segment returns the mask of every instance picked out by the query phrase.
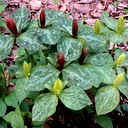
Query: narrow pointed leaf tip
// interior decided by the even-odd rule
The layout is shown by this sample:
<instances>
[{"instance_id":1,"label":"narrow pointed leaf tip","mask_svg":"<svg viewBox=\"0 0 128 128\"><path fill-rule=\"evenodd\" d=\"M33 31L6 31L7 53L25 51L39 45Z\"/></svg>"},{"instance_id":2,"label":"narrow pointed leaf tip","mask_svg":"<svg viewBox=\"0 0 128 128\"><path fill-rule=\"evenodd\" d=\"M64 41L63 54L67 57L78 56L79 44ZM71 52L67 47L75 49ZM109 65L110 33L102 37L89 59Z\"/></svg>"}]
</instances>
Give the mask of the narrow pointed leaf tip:
<instances>
[{"instance_id":1,"label":"narrow pointed leaf tip","mask_svg":"<svg viewBox=\"0 0 128 128\"><path fill-rule=\"evenodd\" d=\"M85 63L84 62L86 55L88 52L87 50L88 48L83 49L82 47L82 51L79 61L81 65Z\"/></svg>"},{"instance_id":2,"label":"narrow pointed leaf tip","mask_svg":"<svg viewBox=\"0 0 128 128\"><path fill-rule=\"evenodd\" d=\"M20 36L20 32L19 34L18 32L15 21L14 21L10 15L9 14L7 19L3 19L6 21L6 25L8 29L12 32L13 35L17 37Z\"/></svg>"},{"instance_id":3,"label":"narrow pointed leaf tip","mask_svg":"<svg viewBox=\"0 0 128 128\"><path fill-rule=\"evenodd\" d=\"M61 80L58 78L59 79L55 80L53 88L55 94L58 95L60 94L63 88L63 86Z\"/></svg>"},{"instance_id":4,"label":"narrow pointed leaf tip","mask_svg":"<svg viewBox=\"0 0 128 128\"><path fill-rule=\"evenodd\" d=\"M113 85L115 87L116 87L122 82L123 78L123 73L121 73L116 77L115 82Z\"/></svg>"},{"instance_id":5,"label":"narrow pointed leaf tip","mask_svg":"<svg viewBox=\"0 0 128 128\"><path fill-rule=\"evenodd\" d=\"M78 27L77 20L74 19L73 21L72 28L72 37L75 38L76 38L76 37L78 33Z\"/></svg>"},{"instance_id":6,"label":"narrow pointed leaf tip","mask_svg":"<svg viewBox=\"0 0 128 128\"><path fill-rule=\"evenodd\" d=\"M43 8L40 14L40 24L41 28L44 28L45 27L45 23L46 19L45 16L45 12Z\"/></svg>"},{"instance_id":7,"label":"narrow pointed leaf tip","mask_svg":"<svg viewBox=\"0 0 128 128\"><path fill-rule=\"evenodd\" d=\"M57 64L57 68L60 72L64 67L64 65L65 59L63 51L62 52L61 58L58 53L54 53L57 55L57 61L56 66Z\"/></svg>"}]
</instances>

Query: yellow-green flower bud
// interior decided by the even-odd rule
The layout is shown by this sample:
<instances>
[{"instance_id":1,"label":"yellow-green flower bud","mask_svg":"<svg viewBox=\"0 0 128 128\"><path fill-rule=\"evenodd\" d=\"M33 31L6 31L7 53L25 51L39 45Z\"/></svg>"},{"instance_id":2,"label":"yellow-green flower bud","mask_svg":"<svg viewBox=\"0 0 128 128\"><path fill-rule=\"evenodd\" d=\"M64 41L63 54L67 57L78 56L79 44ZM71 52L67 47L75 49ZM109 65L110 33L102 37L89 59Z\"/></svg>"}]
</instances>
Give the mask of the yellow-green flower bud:
<instances>
[{"instance_id":1,"label":"yellow-green flower bud","mask_svg":"<svg viewBox=\"0 0 128 128\"><path fill-rule=\"evenodd\" d=\"M125 54L123 52L118 58L116 62L117 66L118 65L125 59Z\"/></svg>"},{"instance_id":2,"label":"yellow-green flower bud","mask_svg":"<svg viewBox=\"0 0 128 128\"><path fill-rule=\"evenodd\" d=\"M59 95L60 94L62 90L62 85L63 87L61 80L58 78L59 79L55 80L53 88L55 94Z\"/></svg>"},{"instance_id":3,"label":"yellow-green flower bud","mask_svg":"<svg viewBox=\"0 0 128 128\"><path fill-rule=\"evenodd\" d=\"M117 87L121 82L123 78L123 73L121 73L116 77L115 82L113 85L115 87Z\"/></svg>"},{"instance_id":4,"label":"yellow-green flower bud","mask_svg":"<svg viewBox=\"0 0 128 128\"><path fill-rule=\"evenodd\" d=\"M117 25L117 33L120 34L122 33L124 25L124 19L122 15L121 15L118 20Z\"/></svg>"},{"instance_id":5,"label":"yellow-green flower bud","mask_svg":"<svg viewBox=\"0 0 128 128\"><path fill-rule=\"evenodd\" d=\"M29 65L25 60L23 64L23 69L26 77L29 77L30 75L30 70Z\"/></svg>"},{"instance_id":6,"label":"yellow-green flower bud","mask_svg":"<svg viewBox=\"0 0 128 128\"><path fill-rule=\"evenodd\" d=\"M96 34L100 35L101 28L101 24L99 20L97 19L95 22L94 26L95 32Z\"/></svg>"}]
</instances>

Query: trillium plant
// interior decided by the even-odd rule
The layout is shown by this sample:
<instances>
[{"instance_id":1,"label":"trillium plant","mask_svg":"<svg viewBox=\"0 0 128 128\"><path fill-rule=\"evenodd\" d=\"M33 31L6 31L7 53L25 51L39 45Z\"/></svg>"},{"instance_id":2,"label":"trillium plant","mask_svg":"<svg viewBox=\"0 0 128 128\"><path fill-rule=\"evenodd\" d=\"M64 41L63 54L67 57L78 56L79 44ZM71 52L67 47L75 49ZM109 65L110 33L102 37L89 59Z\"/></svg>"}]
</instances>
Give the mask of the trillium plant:
<instances>
[{"instance_id":1,"label":"trillium plant","mask_svg":"<svg viewBox=\"0 0 128 128\"><path fill-rule=\"evenodd\" d=\"M14 128L20 128L35 127L39 126L43 128L42 124L48 120L46 119L56 113L56 109L60 102L69 109L73 111L80 111L89 107L89 108L94 109L93 115L101 127L112 128L112 120L106 115L116 109L120 104L120 92L128 98L128 53L119 48L115 48L115 44L126 43L128 34L128 26L125 26L125 21L122 15L119 18L117 22L113 17L109 17L109 12L103 12L100 18L95 21L94 26L84 25L82 19L78 23L76 19L69 19L67 15L62 12L52 10L44 9L40 11L39 19L29 19L30 12L22 6L22 7L16 10L10 15L2 19L4 20L3 25L10 34L8 35L0 34L0 60L5 60L12 48L14 42L19 46L18 51L14 54L18 56L15 61L15 65L12 65L8 68L9 76L15 76L12 81L15 85L15 90L9 90L7 85L6 76L4 72L5 68L4 64L0 64L1 80L1 84L0 113L0 121L5 122L0 126L4 126L10 125ZM94 100L91 99L90 95L85 94L90 90L94 95ZM33 118L29 125L24 120L28 118ZM114 43L112 50L109 50L110 42ZM106 123L99 123L105 120L110 125L106 127ZM7 111L9 105L13 108L11 111Z\"/></svg>"}]
</instances>

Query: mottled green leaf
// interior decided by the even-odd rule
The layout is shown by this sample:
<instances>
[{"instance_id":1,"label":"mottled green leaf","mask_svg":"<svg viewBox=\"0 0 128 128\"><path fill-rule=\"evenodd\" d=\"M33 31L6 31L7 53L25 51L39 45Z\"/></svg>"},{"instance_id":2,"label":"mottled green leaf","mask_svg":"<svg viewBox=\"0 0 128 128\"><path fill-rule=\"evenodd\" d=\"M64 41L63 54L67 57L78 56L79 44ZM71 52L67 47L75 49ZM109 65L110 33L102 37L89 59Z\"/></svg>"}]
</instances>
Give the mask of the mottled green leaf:
<instances>
[{"instance_id":1,"label":"mottled green leaf","mask_svg":"<svg viewBox=\"0 0 128 128\"><path fill-rule=\"evenodd\" d=\"M121 34L125 34L123 35L128 36L128 27L127 25L124 29L123 33Z\"/></svg>"},{"instance_id":2,"label":"mottled green leaf","mask_svg":"<svg viewBox=\"0 0 128 128\"><path fill-rule=\"evenodd\" d=\"M51 65L49 63L48 65L40 66L36 67L32 72L27 84L26 88L29 90L34 91L40 91L44 89L46 84L51 85L54 83L54 82L58 77L60 73L60 71L59 71Z\"/></svg>"},{"instance_id":3,"label":"mottled green leaf","mask_svg":"<svg viewBox=\"0 0 128 128\"><path fill-rule=\"evenodd\" d=\"M45 94L41 94L36 100L33 107L32 112L32 120L35 121L43 121L48 117L55 113L57 104L58 104L58 98L56 97L57 96L51 93L47 93Z\"/></svg>"},{"instance_id":4,"label":"mottled green leaf","mask_svg":"<svg viewBox=\"0 0 128 128\"><path fill-rule=\"evenodd\" d=\"M72 37L72 27L73 19L70 19L62 17L59 19L59 26L61 30L71 35Z\"/></svg>"},{"instance_id":5,"label":"mottled green leaf","mask_svg":"<svg viewBox=\"0 0 128 128\"><path fill-rule=\"evenodd\" d=\"M109 30L110 29L104 29L106 30L102 33L105 33L107 37L108 40L116 44L125 43L126 43L127 39L125 35L123 34L118 34L117 32Z\"/></svg>"},{"instance_id":6,"label":"mottled green leaf","mask_svg":"<svg viewBox=\"0 0 128 128\"><path fill-rule=\"evenodd\" d=\"M26 29L29 30L34 30L38 28L38 21L40 20L36 19L33 19L29 20L29 23Z\"/></svg>"},{"instance_id":7,"label":"mottled green leaf","mask_svg":"<svg viewBox=\"0 0 128 128\"><path fill-rule=\"evenodd\" d=\"M102 82L107 84L111 84L115 81L116 75L116 74L115 70L109 67L101 66L103 67L97 67L97 69L100 73L98 74L101 76L99 76L102 80Z\"/></svg>"},{"instance_id":8,"label":"mottled green leaf","mask_svg":"<svg viewBox=\"0 0 128 128\"><path fill-rule=\"evenodd\" d=\"M63 50L65 58L66 62L67 61L71 59L74 60L78 59L80 57L82 50L82 45L80 39L75 39L70 36L66 36L68 37L62 37L57 44L57 50L60 56Z\"/></svg>"},{"instance_id":9,"label":"mottled green leaf","mask_svg":"<svg viewBox=\"0 0 128 128\"><path fill-rule=\"evenodd\" d=\"M40 28L41 29L37 29L37 32L38 36L43 44L47 44L52 45L57 43L61 35L61 32L57 29L55 28L57 27L49 26L51 27L47 27L42 29Z\"/></svg>"},{"instance_id":10,"label":"mottled green leaf","mask_svg":"<svg viewBox=\"0 0 128 128\"><path fill-rule=\"evenodd\" d=\"M92 52L96 51L101 52L106 51L105 44L106 46L107 41L106 41L100 36L87 29L84 27L82 28L81 29L79 35L78 33L78 38L82 38L85 42L86 43L87 43L88 48L89 46L90 51L94 51Z\"/></svg>"},{"instance_id":11,"label":"mottled green leaf","mask_svg":"<svg viewBox=\"0 0 128 128\"><path fill-rule=\"evenodd\" d=\"M53 10L45 9L46 21L45 25L47 26L48 24L52 23L52 26L54 21L55 21L55 26L58 25L59 22L62 16L62 18L66 17L65 14L65 13L58 11ZM59 29L59 26L58 27Z\"/></svg>"},{"instance_id":12,"label":"mottled green leaf","mask_svg":"<svg viewBox=\"0 0 128 128\"><path fill-rule=\"evenodd\" d=\"M18 100L15 93L13 92L9 94L5 99L5 103L9 106L11 106L15 108L18 106Z\"/></svg>"},{"instance_id":13,"label":"mottled green leaf","mask_svg":"<svg viewBox=\"0 0 128 128\"><path fill-rule=\"evenodd\" d=\"M16 95L20 104L22 101L23 100L26 98L29 93L29 92L30 91L26 90L26 86L28 81L28 78L23 78L19 79L16 83L15 90Z\"/></svg>"},{"instance_id":14,"label":"mottled green leaf","mask_svg":"<svg viewBox=\"0 0 128 128\"><path fill-rule=\"evenodd\" d=\"M128 98L128 79L126 79L126 73L123 68L117 67L116 70L117 70L117 74L123 73L123 79L121 83L116 87Z\"/></svg>"},{"instance_id":15,"label":"mottled green leaf","mask_svg":"<svg viewBox=\"0 0 128 128\"><path fill-rule=\"evenodd\" d=\"M113 86L105 86L98 90L98 92L95 97L95 102L96 106L95 104L97 115L100 115L108 113L112 111L116 108L119 103L120 99L120 95L118 89Z\"/></svg>"},{"instance_id":16,"label":"mottled green leaf","mask_svg":"<svg viewBox=\"0 0 128 128\"><path fill-rule=\"evenodd\" d=\"M41 39L40 41L35 31L28 30L28 31L22 34L17 38L16 37L16 42L19 46L24 48L27 49L35 51L39 51L43 49L47 49L46 48L42 43L41 45Z\"/></svg>"},{"instance_id":17,"label":"mottled green leaf","mask_svg":"<svg viewBox=\"0 0 128 128\"><path fill-rule=\"evenodd\" d=\"M85 65L74 64L70 64L70 65L63 69L62 72L64 81L68 81L67 80L69 81L67 85L70 86L77 86L85 90L86 90L92 87L93 86L98 87L101 82L102 82L102 77L101 79L100 72L99 73L98 68L92 65L85 64Z\"/></svg>"},{"instance_id":18,"label":"mottled green leaf","mask_svg":"<svg viewBox=\"0 0 128 128\"><path fill-rule=\"evenodd\" d=\"M101 115L99 116L95 116L95 118L97 122L101 127L106 128L113 128L113 126L111 118L105 115Z\"/></svg>"},{"instance_id":19,"label":"mottled green leaf","mask_svg":"<svg viewBox=\"0 0 128 128\"><path fill-rule=\"evenodd\" d=\"M117 29L117 23L113 17L108 17L106 14L106 12L103 12L100 18L101 18L101 19L107 26L108 27L113 30L116 31Z\"/></svg>"},{"instance_id":20,"label":"mottled green leaf","mask_svg":"<svg viewBox=\"0 0 128 128\"><path fill-rule=\"evenodd\" d=\"M16 114L12 116L11 120L11 124L12 128L23 128L24 124L23 118L20 116Z\"/></svg>"},{"instance_id":21,"label":"mottled green leaf","mask_svg":"<svg viewBox=\"0 0 128 128\"><path fill-rule=\"evenodd\" d=\"M0 99L0 117L3 117L5 114L7 109L6 104L2 101Z\"/></svg>"},{"instance_id":22,"label":"mottled green leaf","mask_svg":"<svg viewBox=\"0 0 128 128\"><path fill-rule=\"evenodd\" d=\"M20 31L25 28L28 24L29 22L29 18L27 17L31 14L30 13L26 8L22 6L21 8L15 10L11 15L11 16L14 20L16 24L18 32L19 31Z\"/></svg>"},{"instance_id":23,"label":"mottled green leaf","mask_svg":"<svg viewBox=\"0 0 128 128\"><path fill-rule=\"evenodd\" d=\"M117 48L115 50L115 57L114 55L115 60L117 60L119 56L123 53L125 54L125 59L118 65L121 66L127 66L128 68L128 53L125 51L121 49Z\"/></svg>"},{"instance_id":24,"label":"mottled green leaf","mask_svg":"<svg viewBox=\"0 0 128 128\"><path fill-rule=\"evenodd\" d=\"M12 46L14 42L14 38L10 37L12 36L5 35L1 35L0 38L0 60L2 60L6 58L7 56L11 51Z\"/></svg>"},{"instance_id":25,"label":"mottled green leaf","mask_svg":"<svg viewBox=\"0 0 128 128\"><path fill-rule=\"evenodd\" d=\"M4 12L4 9L8 6L6 5L0 5L0 14L3 10Z\"/></svg>"},{"instance_id":26,"label":"mottled green leaf","mask_svg":"<svg viewBox=\"0 0 128 128\"><path fill-rule=\"evenodd\" d=\"M113 59L109 53L88 53L86 57L87 57L86 62L87 63L97 66L107 66L113 68L114 64L114 63Z\"/></svg>"},{"instance_id":27,"label":"mottled green leaf","mask_svg":"<svg viewBox=\"0 0 128 128\"><path fill-rule=\"evenodd\" d=\"M86 94L82 89L78 87L73 86L71 87L66 89L62 91L60 95L59 96L60 99L66 107L71 109L74 110L78 110L82 109L88 105L92 104L89 98Z\"/></svg>"}]
</instances>

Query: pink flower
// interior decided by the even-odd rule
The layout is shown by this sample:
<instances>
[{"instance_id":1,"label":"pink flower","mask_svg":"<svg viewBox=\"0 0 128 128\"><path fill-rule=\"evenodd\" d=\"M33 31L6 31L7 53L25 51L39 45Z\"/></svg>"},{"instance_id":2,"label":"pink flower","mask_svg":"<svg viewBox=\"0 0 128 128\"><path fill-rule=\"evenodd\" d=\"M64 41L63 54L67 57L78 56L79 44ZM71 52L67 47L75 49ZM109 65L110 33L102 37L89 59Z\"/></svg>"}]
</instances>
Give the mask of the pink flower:
<instances>
[{"instance_id":1,"label":"pink flower","mask_svg":"<svg viewBox=\"0 0 128 128\"><path fill-rule=\"evenodd\" d=\"M65 58L64 55L63 50L62 53L61 58L58 53L54 53L57 55L57 61L56 66L57 64L57 69L61 71L64 67Z\"/></svg>"},{"instance_id":2,"label":"pink flower","mask_svg":"<svg viewBox=\"0 0 128 128\"><path fill-rule=\"evenodd\" d=\"M3 19L6 21L6 25L8 29L12 32L13 35L17 37L21 35L18 33L18 32L15 21L14 21L10 15L9 14L7 19Z\"/></svg>"}]
</instances>

